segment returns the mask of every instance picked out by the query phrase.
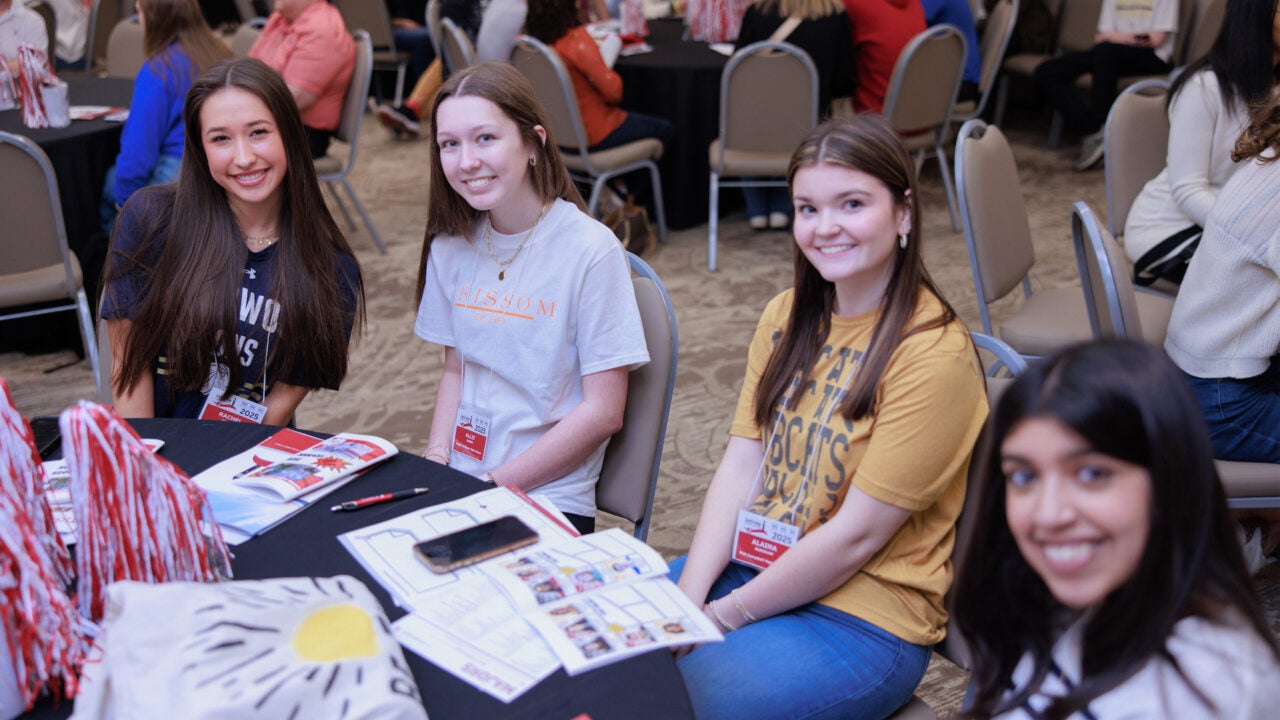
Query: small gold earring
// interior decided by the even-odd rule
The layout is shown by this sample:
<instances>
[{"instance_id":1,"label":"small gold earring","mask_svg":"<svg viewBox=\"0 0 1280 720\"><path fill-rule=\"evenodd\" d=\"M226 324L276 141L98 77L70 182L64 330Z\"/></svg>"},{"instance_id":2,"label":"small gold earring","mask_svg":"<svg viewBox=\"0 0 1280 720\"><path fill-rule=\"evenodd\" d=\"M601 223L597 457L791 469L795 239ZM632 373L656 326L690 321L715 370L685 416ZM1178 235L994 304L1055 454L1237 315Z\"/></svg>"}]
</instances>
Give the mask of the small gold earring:
<instances>
[{"instance_id":1,"label":"small gold earring","mask_svg":"<svg viewBox=\"0 0 1280 720\"><path fill-rule=\"evenodd\" d=\"M905 233L900 233L898 239L900 248L906 249L908 245L908 235Z\"/></svg>"}]
</instances>

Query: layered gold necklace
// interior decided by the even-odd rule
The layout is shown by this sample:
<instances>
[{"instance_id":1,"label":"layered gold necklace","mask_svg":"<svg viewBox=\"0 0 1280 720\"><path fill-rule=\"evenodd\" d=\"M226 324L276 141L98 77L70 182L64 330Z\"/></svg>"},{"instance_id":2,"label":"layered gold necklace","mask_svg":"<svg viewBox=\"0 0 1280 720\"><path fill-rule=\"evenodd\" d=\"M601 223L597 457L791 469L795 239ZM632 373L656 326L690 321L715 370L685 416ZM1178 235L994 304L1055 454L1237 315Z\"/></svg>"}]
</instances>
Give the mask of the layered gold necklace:
<instances>
[{"instance_id":1,"label":"layered gold necklace","mask_svg":"<svg viewBox=\"0 0 1280 720\"><path fill-rule=\"evenodd\" d=\"M488 255L499 266L498 281L504 281L506 269L515 261L538 226L548 206L544 204L540 209L538 216L533 225L525 234L511 256L504 260L500 259L496 252L491 236L491 219L486 215L485 241Z\"/></svg>"}]
</instances>

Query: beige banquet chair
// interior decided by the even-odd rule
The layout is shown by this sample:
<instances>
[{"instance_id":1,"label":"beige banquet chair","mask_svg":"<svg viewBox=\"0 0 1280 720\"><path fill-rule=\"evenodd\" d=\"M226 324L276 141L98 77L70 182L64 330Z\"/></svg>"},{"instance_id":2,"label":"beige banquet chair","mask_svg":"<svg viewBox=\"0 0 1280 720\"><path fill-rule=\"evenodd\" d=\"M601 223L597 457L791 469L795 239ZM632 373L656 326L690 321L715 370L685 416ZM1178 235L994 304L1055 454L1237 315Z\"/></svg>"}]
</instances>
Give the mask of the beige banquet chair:
<instances>
[{"instance_id":1,"label":"beige banquet chair","mask_svg":"<svg viewBox=\"0 0 1280 720\"><path fill-rule=\"evenodd\" d=\"M441 42L443 32L441 26L442 15L441 0L429 0L426 10L426 24L431 41L434 55L437 59L442 57Z\"/></svg>"},{"instance_id":2,"label":"beige banquet chair","mask_svg":"<svg viewBox=\"0 0 1280 720\"><path fill-rule=\"evenodd\" d=\"M44 21L47 33L47 57L51 63L55 63L55 54L57 45L56 38L56 18L52 6L44 0L38 0L26 4L28 8L36 12Z\"/></svg>"},{"instance_id":3,"label":"beige banquet chair","mask_svg":"<svg viewBox=\"0 0 1280 720\"><path fill-rule=\"evenodd\" d=\"M937 160L945 191L947 206L953 230L960 230L951 171L944 148L951 115L962 79L967 50L965 38L957 27L944 23L928 28L910 41L899 56L890 79L882 112L900 136L907 150L914 154L918 174L930 149Z\"/></svg>"},{"instance_id":4,"label":"beige banquet chair","mask_svg":"<svg viewBox=\"0 0 1280 720\"><path fill-rule=\"evenodd\" d=\"M34 142L20 135L0 132L0 195L0 217L4 218L4 231L0 233L0 257L5 258L0 270L0 321L36 316L65 311L77 311L83 345L100 397L103 391L99 378L99 360L92 316L84 289L82 271L78 260L68 247L59 193L53 169L46 155Z\"/></svg>"},{"instance_id":5,"label":"beige banquet chair","mask_svg":"<svg viewBox=\"0 0 1280 720\"><path fill-rule=\"evenodd\" d=\"M106 54L105 75L112 78L135 79L145 61L143 29L136 16L119 21L112 30L108 42Z\"/></svg>"},{"instance_id":6,"label":"beige banquet chair","mask_svg":"<svg viewBox=\"0 0 1280 720\"><path fill-rule=\"evenodd\" d=\"M999 337L1026 357L1039 357L1062 345L1089 340L1093 335L1083 292L1079 285L1032 292L1029 274L1035 262L1032 239L1016 165L1011 148L1000 129L975 119L962 125L957 142L955 165L960 209L984 334L993 334L988 305L1006 296L1021 284L1024 298L1017 310L1001 324ZM1138 297L1139 310L1148 329L1162 339L1169 315L1168 299L1144 293Z\"/></svg>"},{"instance_id":7,"label":"beige banquet chair","mask_svg":"<svg viewBox=\"0 0 1280 720\"><path fill-rule=\"evenodd\" d=\"M471 40L464 31L460 28L449 18L442 18L441 23L441 33L442 62L446 73L457 72L475 63L475 52Z\"/></svg>"},{"instance_id":8,"label":"beige banquet chair","mask_svg":"<svg viewBox=\"0 0 1280 720\"><path fill-rule=\"evenodd\" d=\"M1135 293L1123 251L1109 234L1099 226L1089 206L1083 202L1075 202L1072 212L1072 232L1076 243L1078 262L1090 265L1086 274L1082 269L1082 276L1088 277L1093 287L1089 290L1092 300L1090 304L1091 323L1097 328L1098 336L1152 340L1135 308L1137 299L1150 296ZM1230 507L1239 509L1280 508L1280 464L1215 460Z\"/></svg>"},{"instance_id":9,"label":"beige banquet chair","mask_svg":"<svg viewBox=\"0 0 1280 720\"><path fill-rule=\"evenodd\" d=\"M1012 76L1032 77L1039 64L1057 55L1087 50L1092 47L1100 13L1102 0L1062 0L1055 21L1057 30L1053 54L1035 53L1020 53L1006 58L1002 64L1003 75L998 86L994 123L1002 126L1007 105L1010 80Z\"/></svg>"},{"instance_id":10,"label":"beige banquet chair","mask_svg":"<svg viewBox=\"0 0 1280 720\"><path fill-rule=\"evenodd\" d=\"M1015 22L1020 7L1019 0L998 0L989 13L979 41L979 54L981 65L978 87L979 97L977 101L969 101L957 102L951 113L951 126L955 127L970 119L980 117L985 111L996 82L1004 57L1013 34Z\"/></svg>"},{"instance_id":11,"label":"beige banquet chair","mask_svg":"<svg viewBox=\"0 0 1280 720\"><path fill-rule=\"evenodd\" d=\"M1170 125L1165 105L1169 86L1167 80L1145 80L1130 86L1120 93L1108 114L1104 129L1104 158L1108 231L1118 239L1122 237L1128 213L1134 201L1147 183L1166 167Z\"/></svg>"},{"instance_id":12,"label":"beige banquet chair","mask_svg":"<svg viewBox=\"0 0 1280 720\"><path fill-rule=\"evenodd\" d=\"M368 33L358 29L353 35L356 51L353 73L343 103L339 125L334 134L335 139L347 144L348 150L345 159L328 155L314 160L318 180L326 184L350 228L354 231L357 227L335 185L341 186L357 211L380 252L385 255L387 250L377 230L363 205L357 196L348 178L355 165L365 105L371 78L374 54Z\"/></svg>"},{"instance_id":13,"label":"beige banquet chair","mask_svg":"<svg viewBox=\"0 0 1280 720\"><path fill-rule=\"evenodd\" d=\"M719 194L720 187L787 187L786 174L790 158L796 147L817 124L819 91L817 71L810 57L801 49L788 43L761 41L742 47L728 61L721 76L719 134L709 147L710 186L709 201L708 269L715 272L717 266Z\"/></svg>"},{"instance_id":14,"label":"beige banquet chair","mask_svg":"<svg viewBox=\"0 0 1280 720\"><path fill-rule=\"evenodd\" d=\"M245 22L240 25L234 33L229 43L229 47L234 55L239 58L243 58L248 57L250 50L262 32L262 27L249 22Z\"/></svg>"},{"instance_id":15,"label":"beige banquet chair","mask_svg":"<svg viewBox=\"0 0 1280 720\"><path fill-rule=\"evenodd\" d=\"M598 509L634 522L634 536L643 541L648 535L676 374L678 350L678 335L676 318L670 297L661 281L651 267L636 255L627 253L634 276L633 283L650 359L649 363L629 373L623 427L609 439L596 489L596 501Z\"/></svg>"},{"instance_id":16,"label":"beige banquet chair","mask_svg":"<svg viewBox=\"0 0 1280 720\"><path fill-rule=\"evenodd\" d=\"M92 0L85 52L86 74L101 75L106 71L109 38L117 23L133 13L134 4L133 0Z\"/></svg>"},{"instance_id":17,"label":"beige banquet chair","mask_svg":"<svg viewBox=\"0 0 1280 720\"><path fill-rule=\"evenodd\" d=\"M560 147L563 161L574 180L592 185L588 200L588 210L593 216L597 214L600 196L609 179L637 170L646 170L650 176L659 240L665 243L667 235L660 174L656 161L661 158L664 149L661 141L655 138L646 138L602 151L588 152L587 138L575 92L567 69L553 50L535 38L521 35L512 51L511 62L530 82L546 114L550 134Z\"/></svg>"},{"instance_id":18,"label":"beige banquet chair","mask_svg":"<svg viewBox=\"0 0 1280 720\"><path fill-rule=\"evenodd\" d=\"M389 11L386 2L381 0L338 0L334 3L339 9L348 30L354 34L358 30L364 30L369 36L373 51L372 70L377 71L395 72L396 80L393 105L398 106L402 104L407 70L410 60L409 53L396 50Z\"/></svg>"}]
</instances>

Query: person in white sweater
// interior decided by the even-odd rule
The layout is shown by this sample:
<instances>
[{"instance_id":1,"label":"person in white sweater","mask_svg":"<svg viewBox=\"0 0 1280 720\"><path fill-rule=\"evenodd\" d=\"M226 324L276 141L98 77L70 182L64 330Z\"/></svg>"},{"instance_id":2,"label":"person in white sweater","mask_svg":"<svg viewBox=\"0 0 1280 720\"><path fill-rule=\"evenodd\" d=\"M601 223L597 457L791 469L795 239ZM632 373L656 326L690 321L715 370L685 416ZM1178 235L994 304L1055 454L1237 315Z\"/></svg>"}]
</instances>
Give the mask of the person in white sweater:
<instances>
[{"instance_id":1,"label":"person in white sweater","mask_svg":"<svg viewBox=\"0 0 1280 720\"><path fill-rule=\"evenodd\" d=\"M1168 106L1170 133L1166 168L1150 181L1135 200L1125 223L1124 240L1126 252L1135 265L1135 280L1144 286L1160 278L1173 283L1181 282L1186 266L1218 193L1237 167L1230 153L1247 122L1249 106L1265 102L1275 86L1274 70L1280 55L1272 30L1276 0L1234 0L1228 6L1220 32L1208 54L1192 63L1173 83Z\"/></svg>"},{"instance_id":2,"label":"person in white sweater","mask_svg":"<svg viewBox=\"0 0 1280 720\"><path fill-rule=\"evenodd\" d=\"M965 718L1105 720L1148 718L1270 720L1280 705L1280 650L1252 588L1195 398L1160 348L1133 340L1104 340L1063 349L1026 369L1000 397L987 421L967 499L969 518L950 595L952 619L967 641L973 668Z\"/></svg>"}]
</instances>

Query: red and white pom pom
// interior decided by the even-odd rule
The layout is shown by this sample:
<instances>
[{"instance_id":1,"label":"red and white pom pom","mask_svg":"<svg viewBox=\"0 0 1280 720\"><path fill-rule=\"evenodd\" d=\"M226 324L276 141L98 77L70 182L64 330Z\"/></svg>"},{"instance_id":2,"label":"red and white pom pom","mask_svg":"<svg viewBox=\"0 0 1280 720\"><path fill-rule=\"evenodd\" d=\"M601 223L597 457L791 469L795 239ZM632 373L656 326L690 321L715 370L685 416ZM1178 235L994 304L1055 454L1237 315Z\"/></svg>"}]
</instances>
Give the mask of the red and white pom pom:
<instances>
[{"instance_id":1,"label":"red and white pom pom","mask_svg":"<svg viewBox=\"0 0 1280 720\"><path fill-rule=\"evenodd\" d=\"M643 0L624 0L622 5L621 20L621 35L641 38L648 36L649 32L643 9Z\"/></svg>"},{"instance_id":2,"label":"red and white pom pom","mask_svg":"<svg viewBox=\"0 0 1280 720\"><path fill-rule=\"evenodd\" d=\"M48 57L31 43L24 43L19 46L18 56L19 62L19 91L22 103L22 117L24 125L29 128L41 128L49 126L40 89L41 86L56 82L49 65Z\"/></svg>"},{"instance_id":3,"label":"red and white pom pom","mask_svg":"<svg viewBox=\"0 0 1280 720\"><path fill-rule=\"evenodd\" d=\"M29 426L23 421L14 406L6 384L0 378L0 599L0 636L6 640L0 651L9 654L23 705L29 710L45 689L57 695L75 696L77 684L75 671L84 655L85 646L75 605L65 592L71 569L69 554L53 526L52 516L44 500L43 475Z\"/></svg>"},{"instance_id":4,"label":"red and white pom pom","mask_svg":"<svg viewBox=\"0 0 1280 720\"><path fill-rule=\"evenodd\" d=\"M84 401L62 413L60 424L69 471L73 511L78 530L76 559L81 614L96 621L102 617L106 586L121 579L156 583L172 581L214 581L230 577L229 555L203 491L179 468L149 451L129 425L110 408Z\"/></svg>"}]
</instances>

